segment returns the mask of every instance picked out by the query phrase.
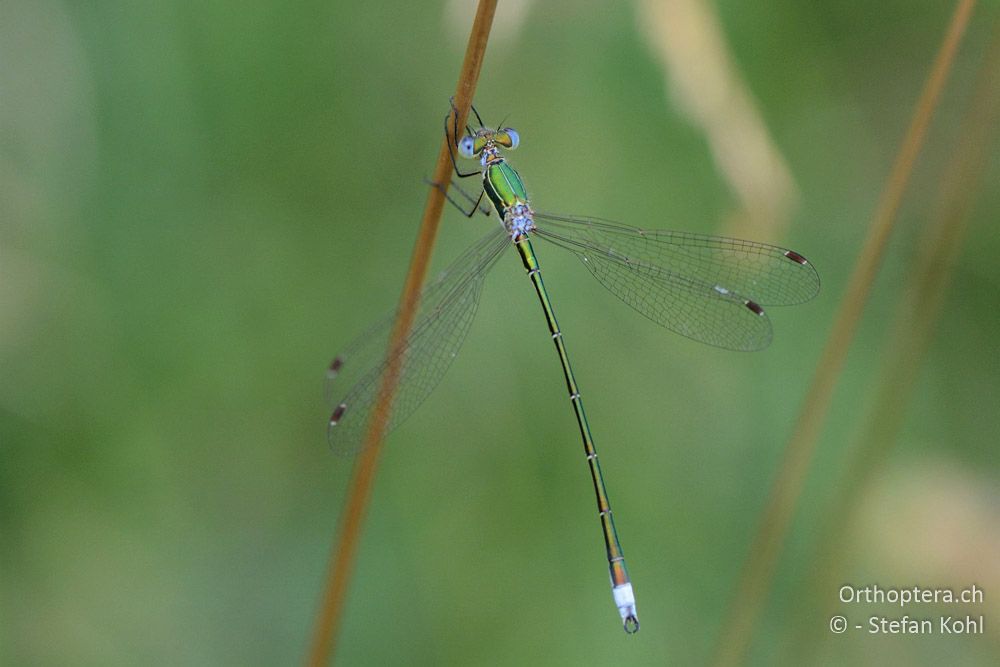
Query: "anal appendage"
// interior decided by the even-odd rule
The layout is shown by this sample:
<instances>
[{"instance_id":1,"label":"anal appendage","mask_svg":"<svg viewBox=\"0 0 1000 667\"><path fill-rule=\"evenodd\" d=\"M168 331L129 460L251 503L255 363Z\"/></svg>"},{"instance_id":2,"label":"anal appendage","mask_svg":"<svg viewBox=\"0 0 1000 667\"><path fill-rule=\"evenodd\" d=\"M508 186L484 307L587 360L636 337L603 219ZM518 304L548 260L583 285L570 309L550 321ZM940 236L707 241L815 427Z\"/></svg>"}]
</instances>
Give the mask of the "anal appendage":
<instances>
[{"instance_id":1,"label":"anal appendage","mask_svg":"<svg viewBox=\"0 0 1000 667\"><path fill-rule=\"evenodd\" d=\"M625 631L629 634L635 634L639 629L639 623L637 615L634 593L631 582L612 587L612 591L615 603L622 619Z\"/></svg>"}]
</instances>

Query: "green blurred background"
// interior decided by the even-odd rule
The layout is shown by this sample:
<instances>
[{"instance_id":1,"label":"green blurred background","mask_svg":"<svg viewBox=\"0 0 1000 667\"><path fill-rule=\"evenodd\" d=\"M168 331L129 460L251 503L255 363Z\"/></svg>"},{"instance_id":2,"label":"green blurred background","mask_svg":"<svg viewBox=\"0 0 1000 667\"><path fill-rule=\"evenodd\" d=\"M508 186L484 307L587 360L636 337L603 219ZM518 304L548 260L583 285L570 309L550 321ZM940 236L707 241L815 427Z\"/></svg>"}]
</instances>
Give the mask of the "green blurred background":
<instances>
[{"instance_id":1,"label":"green blurred background","mask_svg":"<svg viewBox=\"0 0 1000 667\"><path fill-rule=\"evenodd\" d=\"M4 665L296 664L305 653L351 465L326 448L322 377L330 356L394 304L405 272L471 20L471 2L278 2L273 0L137 3L4 0L0 9L0 658ZM487 122L516 126L523 142L513 158L540 209L609 217L639 225L742 235L789 244L813 260L825 282L818 300L772 313L776 340L764 353L740 354L708 348L657 328L601 289L577 260L543 244L537 248L584 393L635 586L643 630L626 638L612 606L592 491L557 363L535 297L513 253L493 270L466 346L439 389L387 442L337 649L341 664L702 664L709 661L770 484L901 137L952 12L952 2L712 3L730 57L795 185L785 227L741 226L737 196L721 174L704 131L679 101L641 2L502 2L475 99ZM971 93L997 6L986 2L974 15L902 210L902 220L846 366L750 656L752 664L782 663L804 631L819 628L815 658L827 664L996 664L1000 655L1000 505L997 478L1000 207L1000 164L994 151L971 210L969 238L917 386L894 454L866 497L841 562L843 582L984 588L985 604L961 612L986 615L986 634L975 637L828 637L825 617L798 613L816 566L813 550L872 400L887 329ZM443 266L491 223L446 211L433 265ZM923 607L885 613L938 617L941 609Z\"/></svg>"}]
</instances>

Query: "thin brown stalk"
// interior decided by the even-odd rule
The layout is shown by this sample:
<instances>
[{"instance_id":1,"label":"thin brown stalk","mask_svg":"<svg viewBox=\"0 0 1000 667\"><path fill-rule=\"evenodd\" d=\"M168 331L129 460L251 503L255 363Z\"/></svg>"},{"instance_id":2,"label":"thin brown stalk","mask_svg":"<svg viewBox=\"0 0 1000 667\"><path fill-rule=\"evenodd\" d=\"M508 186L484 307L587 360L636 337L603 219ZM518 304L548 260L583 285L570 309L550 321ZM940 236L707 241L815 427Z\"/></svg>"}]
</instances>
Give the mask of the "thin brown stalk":
<instances>
[{"instance_id":1,"label":"thin brown stalk","mask_svg":"<svg viewBox=\"0 0 1000 667\"><path fill-rule=\"evenodd\" d=\"M927 79L870 225L869 232L836 315L831 333L824 349L792 434L787 444L749 553L743 567L729 613L718 642L713 663L722 666L737 665L744 661L768 593L776 566L815 451L818 434L827 414L836 383L897 219L898 210L945 83L975 4L975 0L959 0L942 44Z\"/></svg>"},{"instance_id":2,"label":"thin brown stalk","mask_svg":"<svg viewBox=\"0 0 1000 667\"><path fill-rule=\"evenodd\" d=\"M384 376L359 458L354 468L346 505L340 522L328 571L322 602L317 614L312 642L306 664L315 667L327 665L335 651L337 634L343 614L344 604L359 539L377 468L391 403L398 385L401 355L390 353L391 362ZM451 176L452 166L447 135L442 142L433 178L440 187L429 188L424 213L400 299L397 318L390 340L389 350L398 350L412 326L419 302L420 293L428 268ZM497 0L480 0L467 47L454 98L458 127L464 127L478 79L497 4Z\"/></svg>"},{"instance_id":3,"label":"thin brown stalk","mask_svg":"<svg viewBox=\"0 0 1000 667\"><path fill-rule=\"evenodd\" d=\"M968 213L982 180L1000 124L1000 49L1000 20L995 20L987 55L980 67L975 91L950 158L942 172L941 184L930 222L921 236L918 258L886 338L888 355L880 374L879 386L864 429L830 513L830 525L824 531L818 548L816 566L810 569L821 574L810 586L814 594L804 598L821 601L822 610L806 614L810 619L827 618L836 612L837 598L830 592L835 590L849 530L857 516L859 505L895 445L909 399L936 326L968 226ZM799 635L798 655L792 664L815 664L814 654L826 633L824 624L812 622Z\"/></svg>"}]
</instances>

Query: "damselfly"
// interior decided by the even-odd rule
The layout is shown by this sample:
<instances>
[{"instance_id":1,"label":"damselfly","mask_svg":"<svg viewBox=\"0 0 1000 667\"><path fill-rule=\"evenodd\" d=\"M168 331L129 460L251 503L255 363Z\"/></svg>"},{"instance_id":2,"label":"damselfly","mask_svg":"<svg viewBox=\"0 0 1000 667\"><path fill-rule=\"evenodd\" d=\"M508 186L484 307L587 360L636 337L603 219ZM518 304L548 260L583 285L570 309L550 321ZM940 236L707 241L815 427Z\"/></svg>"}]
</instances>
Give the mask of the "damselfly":
<instances>
[{"instance_id":1,"label":"damselfly","mask_svg":"<svg viewBox=\"0 0 1000 667\"><path fill-rule=\"evenodd\" d=\"M559 357L593 481L606 548L614 600L627 632L634 633L639 628L634 595L615 527L601 469L579 389L530 238L535 236L576 255L604 287L644 316L674 332L714 346L736 350L758 350L769 344L773 330L762 306L799 304L818 294L819 274L800 253L773 245L692 233L641 229L602 219L547 214L533 210L520 176L504 158L503 151L517 148L520 135L511 128L487 128L473 107L480 128L465 127L467 133L459 141L455 108L444 120L455 173L459 178L482 175L482 188L477 197L462 193L472 204L468 217L479 211L489 216L490 209L480 203L486 195L502 223L463 253L439 277L424 288L411 331L400 345L387 354L394 313L372 328L334 359L328 370L327 395L333 409L328 428L329 443L336 451L351 452L359 448L383 380L391 367L396 374L397 388L388 413L387 433L409 416L438 384L460 348L473 320L486 274L508 247L515 247L538 296ZM461 172L455 157L455 149L462 158L479 158L482 170ZM448 197L461 211L462 205Z\"/></svg>"}]
</instances>

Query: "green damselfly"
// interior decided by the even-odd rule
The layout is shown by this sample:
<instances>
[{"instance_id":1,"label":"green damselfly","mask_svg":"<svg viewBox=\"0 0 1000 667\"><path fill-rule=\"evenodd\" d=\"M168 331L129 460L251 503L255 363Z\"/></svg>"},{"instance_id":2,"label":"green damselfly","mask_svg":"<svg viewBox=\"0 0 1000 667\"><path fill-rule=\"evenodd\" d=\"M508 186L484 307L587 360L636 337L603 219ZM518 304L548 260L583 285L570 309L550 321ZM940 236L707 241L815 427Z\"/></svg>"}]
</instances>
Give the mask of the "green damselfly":
<instances>
[{"instance_id":1,"label":"green damselfly","mask_svg":"<svg viewBox=\"0 0 1000 667\"><path fill-rule=\"evenodd\" d=\"M480 175L484 184L477 197L462 193L473 206L467 211L452 197L448 200L470 217L479 211L489 216L490 209L481 203L485 195L502 222L454 261L439 277L424 288L411 332L389 359L386 352L394 314L373 327L333 360L327 372L327 396L332 408L327 437L335 451L354 452L360 445L381 385L391 365L398 374L398 388L390 408L386 433L406 419L438 384L464 341L474 316L486 274L508 247L514 246L535 289L559 357L593 481L606 548L613 595L626 631L633 634L639 627L633 590L625 565L591 431L565 345L530 239L532 235L576 255L604 287L644 316L674 332L711 345L734 350L758 350L770 344L772 328L762 306L798 304L813 298L819 290L819 277L812 265L798 252L767 244L684 232L645 230L606 220L546 214L533 209L520 176L505 159L502 151L516 149L520 136L511 128L487 128L473 107L480 128L466 127L466 134L459 141L454 108L444 121L455 173L458 178ZM465 159L479 158L482 170L461 172L455 157L455 149Z\"/></svg>"}]
</instances>

